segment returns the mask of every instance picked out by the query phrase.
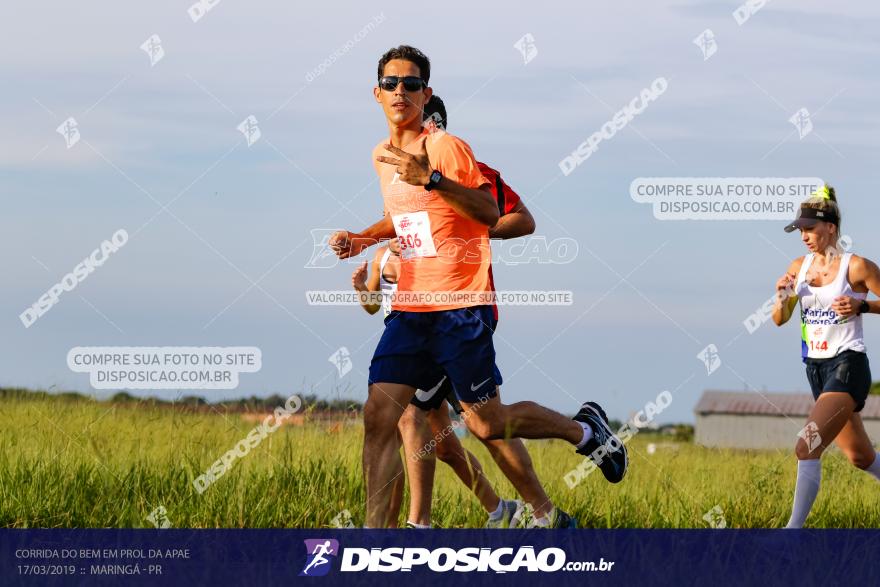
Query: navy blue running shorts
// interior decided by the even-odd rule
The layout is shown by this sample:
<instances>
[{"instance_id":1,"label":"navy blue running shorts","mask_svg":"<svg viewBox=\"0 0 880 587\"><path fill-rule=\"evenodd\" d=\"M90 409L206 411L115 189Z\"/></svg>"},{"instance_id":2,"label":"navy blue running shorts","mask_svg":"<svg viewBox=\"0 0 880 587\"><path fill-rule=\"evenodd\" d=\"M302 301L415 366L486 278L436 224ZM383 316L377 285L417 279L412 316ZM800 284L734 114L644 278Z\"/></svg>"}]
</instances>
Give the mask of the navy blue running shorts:
<instances>
[{"instance_id":1,"label":"navy blue running shorts","mask_svg":"<svg viewBox=\"0 0 880 587\"><path fill-rule=\"evenodd\" d=\"M484 305L457 309L427 312L392 311L385 319L385 328L372 359L369 371L369 383L395 383L408 385L423 390L432 390L446 376L457 398L464 403L480 403L497 395L496 386L502 385L502 377L495 363L495 351L492 338L496 321L492 305Z\"/></svg>"}]
</instances>

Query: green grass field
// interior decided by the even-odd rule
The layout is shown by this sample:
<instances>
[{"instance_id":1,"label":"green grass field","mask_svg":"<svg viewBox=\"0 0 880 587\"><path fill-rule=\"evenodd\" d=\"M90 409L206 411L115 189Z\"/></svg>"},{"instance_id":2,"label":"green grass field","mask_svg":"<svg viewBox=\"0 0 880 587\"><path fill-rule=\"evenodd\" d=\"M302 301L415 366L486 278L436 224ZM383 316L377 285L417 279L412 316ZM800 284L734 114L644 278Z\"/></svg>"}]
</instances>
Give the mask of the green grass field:
<instances>
[{"instance_id":1,"label":"green grass field","mask_svg":"<svg viewBox=\"0 0 880 587\"><path fill-rule=\"evenodd\" d=\"M0 404L0 527L152 527L146 518L156 506L165 506L172 527L327 527L339 512L349 510L355 524L362 524L364 495L360 463L362 429L356 422L334 430L322 423L283 427L271 435L200 496L191 481L255 427L237 415L193 413L146 405L117 405L101 402L6 398ZM721 507L728 528L779 527L788 519L796 465L791 451L753 452L711 450L685 443L661 447L651 456L645 451L648 442L662 442L643 433L630 441L631 469L623 483L610 486L597 471L572 490L565 483L562 476L580 462L567 444L550 440L528 443L538 472L554 502L577 517L583 527L708 527L702 516L716 505ZM825 456L821 493L807 524L812 527L880 527L880 483L850 465L834 450ZM434 505L434 524L443 527L480 527L486 518L478 504L447 467L439 462ZM479 456L500 495L515 495L478 442L469 437L464 443Z\"/></svg>"}]
</instances>

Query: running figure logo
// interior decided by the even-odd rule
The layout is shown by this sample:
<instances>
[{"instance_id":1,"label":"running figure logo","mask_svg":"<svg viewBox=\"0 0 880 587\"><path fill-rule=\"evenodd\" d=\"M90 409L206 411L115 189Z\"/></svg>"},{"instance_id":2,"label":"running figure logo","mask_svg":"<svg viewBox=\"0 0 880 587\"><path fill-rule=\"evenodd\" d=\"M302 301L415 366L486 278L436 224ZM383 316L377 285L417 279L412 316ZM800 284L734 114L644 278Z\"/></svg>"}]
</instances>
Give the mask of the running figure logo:
<instances>
[{"instance_id":1,"label":"running figure logo","mask_svg":"<svg viewBox=\"0 0 880 587\"><path fill-rule=\"evenodd\" d=\"M151 67L155 66L164 56L165 52L161 44L161 40L159 36L154 34L144 42L140 47L143 51L145 51L149 57Z\"/></svg>"},{"instance_id":2,"label":"running figure logo","mask_svg":"<svg viewBox=\"0 0 880 587\"><path fill-rule=\"evenodd\" d=\"M67 149L69 149L75 145L80 139L80 134L77 121L74 118L70 117L57 127L56 131L64 137Z\"/></svg>"},{"instance_id":3,"label":"running figure logo","mask_svg":"<svg viewBox=\"0 0 880 587\"><path fill-rule=\"evenodd\" d=\"M693 40L693 43L701 49L703 56L705 62L708 59L717 52L717 45L713 31L710 29L705 29L700 35Z\"/></svg>"},{"instance_id":4,"label":"running figure logo","mask_svg":"<svg viewBox=\"0 0 880 587\"><path fill-rule=\"evenodd\" d=\"M717 529L723 529L727 527L726 520L724 516L722 508L718 505L716 505L704 514L702 519L708 523L709 527Z\"/></svg>"},{"instance_id":5,"label":"running figure logo","mask_svg":"<svg viewBox=\"0 0 880 587\"><path fill-rule=\"evenodd\" d=\"M261 131L258 125L258 122L254 115L250 115L238 125L237 129L245 136L247 145L249 148L261 138Z\"/></svg>"},{"instance_id":6,"label":"running figure logo","mask_svg":"<svg viewBox=\"0 0 880 587\"><path fill-rule=\"evenodd\" d=\"M170 521L167 516L167 511L165 507L160 505L161 506L156 507L146 519L150 522L157 528L166 529L170 527L171 525Z\"/></svg>"},{"instance_id":7,"label":"running figure logo","mask_svg":"<svg viewBox=\"0 0 880 587\"><path fill-rule=\"evenodd\" d=\"M335 528L356 528L352 520L352 516L349 510L344 509L331 520L330 525Z\"/></svg>"},{"instance_id":8,"label":"running figure logo","mask_svg":"<svg viewBox=\"0 0 880 587\"><path fill-rule=\"evenodd\" d=\"M530 33L527 33L517 41L513 46L515 48L520 51L523 58L524 64L527 64L537 56L538 52L535 42L534 36Z\"/></svg>"},{"instance_id":9,"label":"running figure logo","mask_svg":"<svg viewBox=\"0 0 880 587\"><path fill-rule=\"evenodd\" d=\"M349 351L345 346L342 346L328 358L328 361L335 365L338 371L339 377L344 377L353 367Z\"/></svg>"},{"instance_id":10,"label":"running figure logo","mask_svg":"<svg viewBox=\"0 0 880 587\"><path fill-rule=\"evenodd\" d=\"M811 453L821 445L822 441L817 424L815 422L811 421L801 429L798 435L806 444L810 453Z\"/></svg>"},{"instance_id":11,"label":"running figure logo","mask_svg":"<svg viewBox=\"0 0 880 587\"><path fill-rule=\"evenodd\" d=\"M711 375L721 364L721 360L716 345L712 344L708 344L696 357L703 362L707 370L707 375Z\"/></svg>"},{"instance_id":12,"label":"running figure logo","mask_svg":"<svg viewBox=\"0 0 880 587\"><path fill-rule=\"evenodd\" d=\"M331 268L338 265L339 259L334 251L330 247L330 238L337 229L313 229L310 231L313 241L313 251L309 261L305 264L304 268Z\"/></svg>"},{"instance_id":13,"label":"running figure logo","mask_svg":"<svg viewBox=\"0 0 880 587\"><path fill-rule=\"evenodd\" d=\"M333 539L306 539L304 542L306 547L307 557L306 564L299 576L323 576L327 574L331 568L330 564L331 560L328 556L336 557L338 555L339 547L338 541Z\"/></svg>"},{"instance_id":14,"label":"running figure logo","mask_svg":"<svg viewBox=\"0 0 880 587\"><path fill-rule=\"evenodd\" d=\"M445 131L442 118L439 112L433 112L430 116L425 119L422 126L427 130L430 135L433 135L439 133L444 133Z\"/></svg>"},{"instance_id":15,"label":"running figure logo","mask_svg":"<svg viewBox=\"0 0 880 587\"><path fill-rule=\"evenodd\" d=\"M813 129L813 123L812 123L809 111L805 108L800 108L794 115L789 118L789 120L796 128L799 135L799 139L802 139L809 134Z\"/></svg>"}]
</instances>

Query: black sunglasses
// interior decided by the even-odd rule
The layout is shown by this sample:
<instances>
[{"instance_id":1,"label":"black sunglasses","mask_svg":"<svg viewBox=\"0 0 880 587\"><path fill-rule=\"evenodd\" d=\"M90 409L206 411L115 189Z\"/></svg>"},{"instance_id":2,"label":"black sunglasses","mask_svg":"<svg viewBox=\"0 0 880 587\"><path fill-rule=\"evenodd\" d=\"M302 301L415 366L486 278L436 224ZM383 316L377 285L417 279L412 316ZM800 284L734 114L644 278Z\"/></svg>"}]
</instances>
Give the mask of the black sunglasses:
<instances>
[{"instance_id":1,"label":"black sunglasses","mask_svg":"<svg viewBox=\"0 0 880 587\"><path fill-rule=\"evenodd\" d=\"M394 91L401 82L403 81L404 89L409 92L415 92L420 90L428 85L418 76L407 76L403 77L397 76L385 76L379 79L379 87L386 91Z\"/></svg>"}]
</instances>

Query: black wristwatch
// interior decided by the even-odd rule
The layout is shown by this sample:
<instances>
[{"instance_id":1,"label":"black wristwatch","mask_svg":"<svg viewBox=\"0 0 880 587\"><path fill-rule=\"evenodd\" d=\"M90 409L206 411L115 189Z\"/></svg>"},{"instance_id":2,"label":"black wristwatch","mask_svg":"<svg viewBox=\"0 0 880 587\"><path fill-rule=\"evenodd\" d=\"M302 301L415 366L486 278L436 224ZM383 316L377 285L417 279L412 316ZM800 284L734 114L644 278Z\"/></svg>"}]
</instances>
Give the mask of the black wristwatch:
<instances>
[{"instance_id":1,"label":"black wristwatch","mask_svg":"<svg viewBox=\"0 0 880 587\"><path fill-rule=\"evenodd\" d=\"M442 178L443 177L439 171L433 170L430 176L429 181L425 186L425 190L429 191L435 188L439 183Z\"/></svg>"},{"instance_id":2,"label":"black wristwatch","mask_svg":"<svg viewBox=\"0 0 880 587\"><path fill-rule=\"evenodd\" d=\"M862 300L859 307L859 315L870 312L870 308L869 304L866 300Z\"/></svg>"}]
</instances>

